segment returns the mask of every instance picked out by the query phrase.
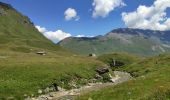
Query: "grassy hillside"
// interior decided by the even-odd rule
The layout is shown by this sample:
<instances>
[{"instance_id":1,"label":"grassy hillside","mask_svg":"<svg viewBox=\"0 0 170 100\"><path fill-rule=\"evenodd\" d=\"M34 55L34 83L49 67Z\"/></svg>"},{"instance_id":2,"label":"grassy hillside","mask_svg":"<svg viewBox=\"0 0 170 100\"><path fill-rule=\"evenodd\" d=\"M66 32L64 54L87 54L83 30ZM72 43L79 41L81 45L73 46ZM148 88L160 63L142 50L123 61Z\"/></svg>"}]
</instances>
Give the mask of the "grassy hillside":
<instances>
[{"instance_id":1,"label":"grassy hillside","mask_svg":"<svg viewBox=\"0 0 170 100\"><path fill-rule=\"evenodd\" d=\"M105 63L109 66L110 64L113 60L122 62L123 64L124 62L124 66L130 65L134 63L135 62L139 61L143 58L141 57L136 55L125 53L114 53L110 54L104 54L100 56L97 57L97 60L101 61Z\"/></svg>"},{"instance_id":2,"label":"grassy hillside","mask_svg":"<svg viewBox=\"0 0 170 100\"><path fill-rule=\"evenodd\" d=\"M107 34L103 36L100 36L91 38L79 37L70 37L61 41L61 42L57 44L69 50L79 54L86 55L93 53L100 55L107 53L118 52L125 52L130 53L147 56L151 56L166 52L169 52L170 50L168 40L166 43L168 44L164 44L164 41L160 40L165 37L160 38L162 37L160 36L156 36L154 33L154 31L150 31L153 32L148 34L153 34L150 36L146 35L147 31L148 30L144 30L142 31L143 33L136 31L138 30L128 29L121 29L119 30L125 32L123 33L119 33L116 31L115 33L114 31ZM165 34L163 33L157 33L160 34ZM130 30L132 31L127 31ZM168 34L170 33L165 33Z\"/></svg>"},{"instance_id":3,"label":"grassy hillside","mask_svg":"<svg viewBox=\"0 0 170 100\"><path fill-rule=\"evenodd\" d=\"M95 71L96 67L98 66L105 65L93 59L80 57L69 56L65 55L66 56L60 56L59 54L51 53L49 52L47 56L42 56L31 53L27 54L20 53L8 54L9 55L3 54L3 57L1 53L0 54L0 64L1 62L0 69L0 99L6 99L4 98L14 97L18 99L22 99L24 98L24 94L30 95L35 94L33 95L38 95L38 90L40 89L42 90L54 83L58 84L60 87L68 89L73 87L67 83L74 82L78 85L87 84L88 80L94 77L96 72Z\"/></svg>"},{"instance_id":4,"label":"grassy hillside","mask_svg":"<svg viewBox=\"0 0 170 100\"><path fill-rule=\"evenodd\" d=\"M170 73L169 75L170 69L169 71L170 67L170 55L162 55L158 56L146 59L130 65L116 70L126 71L130 73L135 79L125 83L121 84L117 86L112 87L108 87L99 91L97 91L87 94L78 97L78 100L86 100L89 98L91 98L93 100L130 100L128 99L135 100L169 100L170 98Z\"/></svg>"},{"instance_id":5,"label":"grassy hillside","mask_svg":"<svg viewBox=\"0 0 170 100\"><path fill-rule=\"evenodd\" d=\"M70 83L72 82L78 85L87 84L88 80L94 77L96 73L95 71L96 67L101 66L105 66L105 64L95 60L95 59L77 56L65 51L65 50L58 46L57 46L50 41L45 38L34 26L32 22L27 17L22 15L9 5L0 2L0 100L13 99L18 100L22 100L28 96L32 96L39 95L37 90L43 90L48 87L55 83L56 84L63 88L69 89L73 87ZM44 56L35 54L40 51L44 51L48 54Z\"/></svg>"},{"instance_id":6,"label":"grassy hillside","mask_svg":"<svg viewBox=\"0 0 170 100\"><path fill-rule=\"evenodd\" d=\"M0 3L0 23L1 21L0 28L0 50L6 49L8 50L19 49L17 48L31 49L31 47L41 48L43 49L54 50L58 51L60 47L55 47L55 46L52 42L48 40L35 28L33 23L29 20L29 18L23 15L22 15L9 5L8 4Z\"/></svg>"}]
</instances>

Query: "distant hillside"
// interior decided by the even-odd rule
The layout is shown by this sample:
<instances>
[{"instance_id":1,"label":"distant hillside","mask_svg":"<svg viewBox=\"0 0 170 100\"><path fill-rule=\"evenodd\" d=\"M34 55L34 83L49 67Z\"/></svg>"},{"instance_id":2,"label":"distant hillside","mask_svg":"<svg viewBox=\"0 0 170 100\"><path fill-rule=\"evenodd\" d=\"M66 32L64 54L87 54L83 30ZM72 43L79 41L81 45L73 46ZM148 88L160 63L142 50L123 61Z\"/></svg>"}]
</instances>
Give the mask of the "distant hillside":
<instances>
[{"instance_id":1,"label":"distant hillside","mask_svg":"<svg viewBox=\"0 0 170 100\"><path fill-rule=\"evenodd\" d=\"M95 53L99 55L106 53L119 52L125 52L143 55L154 55L162 53L169 52L170 50L170 31L157 31L149 30L133 29L125 28L121 28L119 29L115 29L103 36L99 36L91 38L85 37L70 37L65 39L57 44L61 46L67 48L67 49L79 54L87 55L90 53Z\"/></svg>"}]
</instances>

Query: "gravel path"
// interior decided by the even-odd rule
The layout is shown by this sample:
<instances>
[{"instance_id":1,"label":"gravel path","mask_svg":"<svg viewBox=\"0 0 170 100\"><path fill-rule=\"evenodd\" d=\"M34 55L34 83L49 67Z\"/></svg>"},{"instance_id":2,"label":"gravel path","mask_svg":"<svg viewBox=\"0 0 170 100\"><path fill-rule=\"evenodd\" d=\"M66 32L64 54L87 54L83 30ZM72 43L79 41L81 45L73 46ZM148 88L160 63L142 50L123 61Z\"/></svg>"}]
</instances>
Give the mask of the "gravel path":
<instances>
[{"instance_id":1,"label":"gravel path","mask_svg":"<svg viewBox=\"0 0 170 100\"><path fill-rule=\"evenodd\" d=\"M42 95L37 98L28 99L31 100L73 100L75 96L78 96L79 95L88 93L92 91L96 91L101 89L105 87L116 85L120 83L126 82L127 81L131 79L132 78L129 73L117 71L114 71L115 77L112 77L112 79L113 83L109 82L111 83L89 83L88 86L84 86L78 89L74 89L67 91L65 91L53 92L46 95Z\"/></svg>"}]
</instances>

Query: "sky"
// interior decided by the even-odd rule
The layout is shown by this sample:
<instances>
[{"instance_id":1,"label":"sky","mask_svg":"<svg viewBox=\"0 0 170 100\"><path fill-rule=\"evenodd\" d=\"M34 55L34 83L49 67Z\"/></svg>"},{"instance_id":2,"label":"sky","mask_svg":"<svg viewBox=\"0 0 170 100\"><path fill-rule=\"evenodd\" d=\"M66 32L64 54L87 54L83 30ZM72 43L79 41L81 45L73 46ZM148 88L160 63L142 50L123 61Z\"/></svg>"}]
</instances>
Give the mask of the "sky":
<instances>
[{"instance_id":1,"label":"sky","mask_svg":"<svg viewBox=\"0 0 170 100\"><path fill-rule=\"evenodd\" d=\"M56 43L56 42L70 36L82 37L83 36L91 37L99 35L103 35L109 32L114 29L119 28L135 28L144 29L159 30L163 31L166 30L170 30L170 0L0 0L1 1L12 5L16 9L23 14L29 17L34 24L37 29L45 36L49 39Z\"/></svg>"}]
</instances>

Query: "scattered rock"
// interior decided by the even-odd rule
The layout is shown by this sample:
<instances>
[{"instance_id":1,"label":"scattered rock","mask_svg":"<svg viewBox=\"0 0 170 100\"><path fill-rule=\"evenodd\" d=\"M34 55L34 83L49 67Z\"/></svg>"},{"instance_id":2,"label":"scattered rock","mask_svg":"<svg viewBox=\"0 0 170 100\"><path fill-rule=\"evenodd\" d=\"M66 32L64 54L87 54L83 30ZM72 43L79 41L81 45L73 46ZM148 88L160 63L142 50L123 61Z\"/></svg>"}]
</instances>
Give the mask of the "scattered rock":
<instances>
[{"instance_id":1,"label":"scattered rock","mask_svg":"<svg viewBox=\"0 0 170 100\"><path fill-rule=\"evenodd\" d=\"M7 100L14 100L14 97L10 96L12 97L8 97Z\"/></svg>"},{"instance_id":2,"label":"scattered rock","mask_svg":"<svg viewBox=\"0 0 170 100\"><path fill-rule=\"evenodd\" d=\"M28 100L59 100L57 99L62 100L72 100L72 97L79 95L81 95L83 93L89 93L89 92L94 90L98 90L107 86L118 85L116 84L120 83L130 80L131 78L130 74L124 72L114 71L115 76L113 78L110 73L109 75L108 73L109 77L111 77L114 81L114 83L109 82L105 83L99 82L101 83L87 83L89 84L85 86L81 86L81 87L77 89L65 90L58 86L57 87L59 91L55 92L51 92L46 94L47 95L42 95L36 98L25 99ZM93 100L92 98L88 98L88 100ZM129 92L128 94L130 94Z\"/></svg>"},{"instance_id":3,"label":"scattered rock","mask_svg":"<svg viewBox=\"0 0 170 100\"><path fill-rule=\"evenodd\" d=\"M28 97L28 95L26 94L24 94L24 97Z\"/></svg>"},{"instance_id":4,"label":"scattered rock","mask_svg":"<svg viewBox=\"0 0 170 100\"><path fill-rule=\"evenodd\" d=\"M66 90L58 86L58 90L60 91L64 91Z\"/></svg>"},{"instance_id":5,"label":"scattered rock","mask_svg":"<svg viewBox=\"0 0 170 100\"><path fill-rule=\"evenodd\" d=\"M103 77L98 74L96 74L95 77L97 79L102 79Z\"/></svg>"},{"instance_id":6,"label":"scattered rock","mask_svg":"<svg viewBox=\"0 0 170 100\"><path fill-rule=\"evenodd\" d=\"M31 94L31 97L34 97L34 94Z\"/></svg>"},{"instance_id":7,"label":"scattered rock","mask_svg":"<svg viewBox=\"0 0 170 100\"><path fill-rule=\"evenodd\" d=\"M88 100L94 100L92 98L88 98Z\"/></svg>"},{"instance_id":8,"label":"scattered rock","mask_svg":"<svg viewBox=\"0 0 170 100\"><path fill-rule=\"evenodd\" d=\"M58 89L58 85L55 83L51 84L53 85L55 91L60 91Z\"/></svg>"},{"instance_id":9,"label":"scattered rock","mask_svg":"<svg viewBox=\"0 0 170 100\"><path fill-rule=\"evenodd\" d=\"M48 86L44 91L44 93L49 93L50 92L50 88Z\"/></svg>"},{"instance_id":10,"label":"scattered rock","mask_svg":"<svg viewBox=\"0 0 170 100\"><path fill-rule=\"evenodd\" d=\"M97 71L99 75L104 74L109 72L109 69L107 68L98 68L97 70L96 68L96 73Z\"/></svg>"},{"instance_id":11,"label":"scattered rock","mask_svg":"<svg viewBox=\"0 0 170 100\"><path fill-rule=\"evenodd\" d=\"M42 94L43 92L40 88L38 91L38 94Z\"/></svg>"}]
</instances>

